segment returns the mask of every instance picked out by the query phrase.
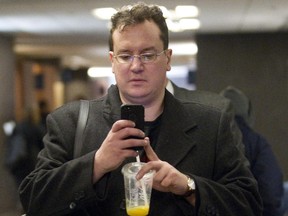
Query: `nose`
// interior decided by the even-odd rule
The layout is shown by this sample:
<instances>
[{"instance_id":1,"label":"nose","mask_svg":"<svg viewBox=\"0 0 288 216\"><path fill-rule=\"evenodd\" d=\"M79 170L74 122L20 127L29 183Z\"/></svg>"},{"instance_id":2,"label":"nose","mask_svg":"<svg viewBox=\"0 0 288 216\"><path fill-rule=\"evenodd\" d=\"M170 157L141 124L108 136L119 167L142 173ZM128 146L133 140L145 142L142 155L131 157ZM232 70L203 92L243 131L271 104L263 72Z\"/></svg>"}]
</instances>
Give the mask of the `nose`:
<instances>
[{"instance_id":1,"label":"nose","mask_svg":"<svg viewBox=\"0 0 288 216\"><path fill-rule=\"evenodd\" d=\"M130 67L133 72L141 72L143 69L143 62L142 64L140 56L136 55L134 55L131 63L131 67Z\"/></svg>"},{"instance_id":2,"label":"nose","mask_svg":"<svg viewBox=\"0 0 288 216\"><path fill-rule=\"evenodd\" d=\"M142 63L141 58L141 56L139 55L133 55L132 61L132 65L135 61L140 61L138 62Z\"/></svg>"}]
</instances>

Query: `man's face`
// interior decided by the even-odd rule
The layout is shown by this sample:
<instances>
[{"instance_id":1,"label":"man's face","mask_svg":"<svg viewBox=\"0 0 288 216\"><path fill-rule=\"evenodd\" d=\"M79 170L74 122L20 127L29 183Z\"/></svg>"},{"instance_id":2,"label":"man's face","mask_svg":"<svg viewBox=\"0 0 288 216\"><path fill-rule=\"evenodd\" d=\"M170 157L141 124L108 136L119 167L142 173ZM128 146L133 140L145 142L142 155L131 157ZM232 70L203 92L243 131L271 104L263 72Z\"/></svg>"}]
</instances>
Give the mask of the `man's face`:
<instances>
[{"instance_id":1,"label":"man's face","mask_svg":"<svg viewBox=\"0 0 288 216\"><path fill-rule=\"evenodd\" d=\"M131 63L120 63L112 55L116 56L120 54L139 55L149 53L159 53L163 51L163 43L160 38L160 30L154 22L145 21L144 23L134 25L125 27L123 30L116 29L113 34L112 37L114 45L114 53L110 53L110 58L112 65L112 69L115 74L115 78L120 92L120 96L123 103L127 103L148 105L163 97L165 90L166 71L171 70L170 63L172 50L168 50L156 57L155 61L147 63L143 63L139 58L135 57Z\"/></svg>"}]
</instances>

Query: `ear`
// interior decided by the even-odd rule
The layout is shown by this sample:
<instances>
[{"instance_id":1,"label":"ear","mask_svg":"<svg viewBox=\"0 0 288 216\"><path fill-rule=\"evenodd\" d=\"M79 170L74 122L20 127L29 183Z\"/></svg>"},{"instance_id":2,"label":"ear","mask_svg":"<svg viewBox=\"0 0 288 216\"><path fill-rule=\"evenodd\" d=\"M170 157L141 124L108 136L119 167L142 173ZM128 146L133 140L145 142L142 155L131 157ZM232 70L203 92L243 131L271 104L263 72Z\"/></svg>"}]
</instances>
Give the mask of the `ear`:
<instances>
[{"instance_id":1,"label":"ear","mask_svg":"<svg viewBox=\"0 0 288 216\"><path fill-rule=\"evenodd\" d=\"M109 53L109 58L111 63L112 73L114 73L114 67L115 61L114 63L115 59L113 56L113 52L111 50Z\"/></svg>"},{"instance_id":2,"label":"ear","mask_svg":"<svg viewBox=\"0 0 288 216\"><path fill-rule=\"evenodd\" d=\"M113 63L114 57L113 56L113 52L111 51L109 51L109 58L111 63Z\"/></svg>"},{"instance_id":3,"label":"ear","mask_svg":"<svg viewBox=\"0 0 288 216\"><path fill-rule=\"evenodd\" d=\"M114 64L115 58L113 57L113 53L111 50L109 53L109 57L111 64L112 69L112 73L114 73Z\"/></svg>"},{"instance_id":4,"label":"ear","mask_svg":"<svg viewBox=\"0 0 288 216\"><path fill-rule=\"evenodd\" d=\"M172 53L172 49L167 49L166 53L167 61L166 71L170 71L171 69L171 61Z\"/></svg>"}]
</instances>

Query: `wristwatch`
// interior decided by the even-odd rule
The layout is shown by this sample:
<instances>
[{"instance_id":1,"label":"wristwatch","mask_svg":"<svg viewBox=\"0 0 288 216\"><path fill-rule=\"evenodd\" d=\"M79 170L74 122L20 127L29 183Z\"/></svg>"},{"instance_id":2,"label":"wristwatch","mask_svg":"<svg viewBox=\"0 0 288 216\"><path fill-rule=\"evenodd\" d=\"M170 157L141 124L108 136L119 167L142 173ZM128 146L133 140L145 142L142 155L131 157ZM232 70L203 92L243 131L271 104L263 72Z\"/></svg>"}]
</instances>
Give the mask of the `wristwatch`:
<instances>
[{"instance_id":1,"label":"wristwatch","mask_svg":"<svg viewBox=\"0 0 288 216\"><path fill-rule=\"evenodd\" d=\"M194 192L195 194L196 186L194 180L187 175L187 183L188 189L186 193L181 196L184 197L188 197L192 195Z\"/></svg>"}]
</instances>

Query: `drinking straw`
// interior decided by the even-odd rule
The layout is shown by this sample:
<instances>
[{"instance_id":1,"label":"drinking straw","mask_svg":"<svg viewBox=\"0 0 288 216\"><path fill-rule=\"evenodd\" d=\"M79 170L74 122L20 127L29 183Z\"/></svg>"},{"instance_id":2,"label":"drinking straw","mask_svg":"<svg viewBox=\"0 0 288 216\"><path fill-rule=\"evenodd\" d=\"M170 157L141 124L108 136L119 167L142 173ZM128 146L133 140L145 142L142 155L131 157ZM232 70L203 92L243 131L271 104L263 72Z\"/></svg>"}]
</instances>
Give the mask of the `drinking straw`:
<instances>
[{"instance_id":1,"label":"drinking straw","mask_svg":"<svg viewBox=\"0 0 288 216\"><path fill-rule=\"evenodd\" d=\"M143 190L144 200L145 206L148 206L148 200L145 186L143 181L143 177L141 180L140 178L140 183ZM136 160L139 164L140 162L140 158L139 153L136 157Z\"/></svg>"}]
</instances>

